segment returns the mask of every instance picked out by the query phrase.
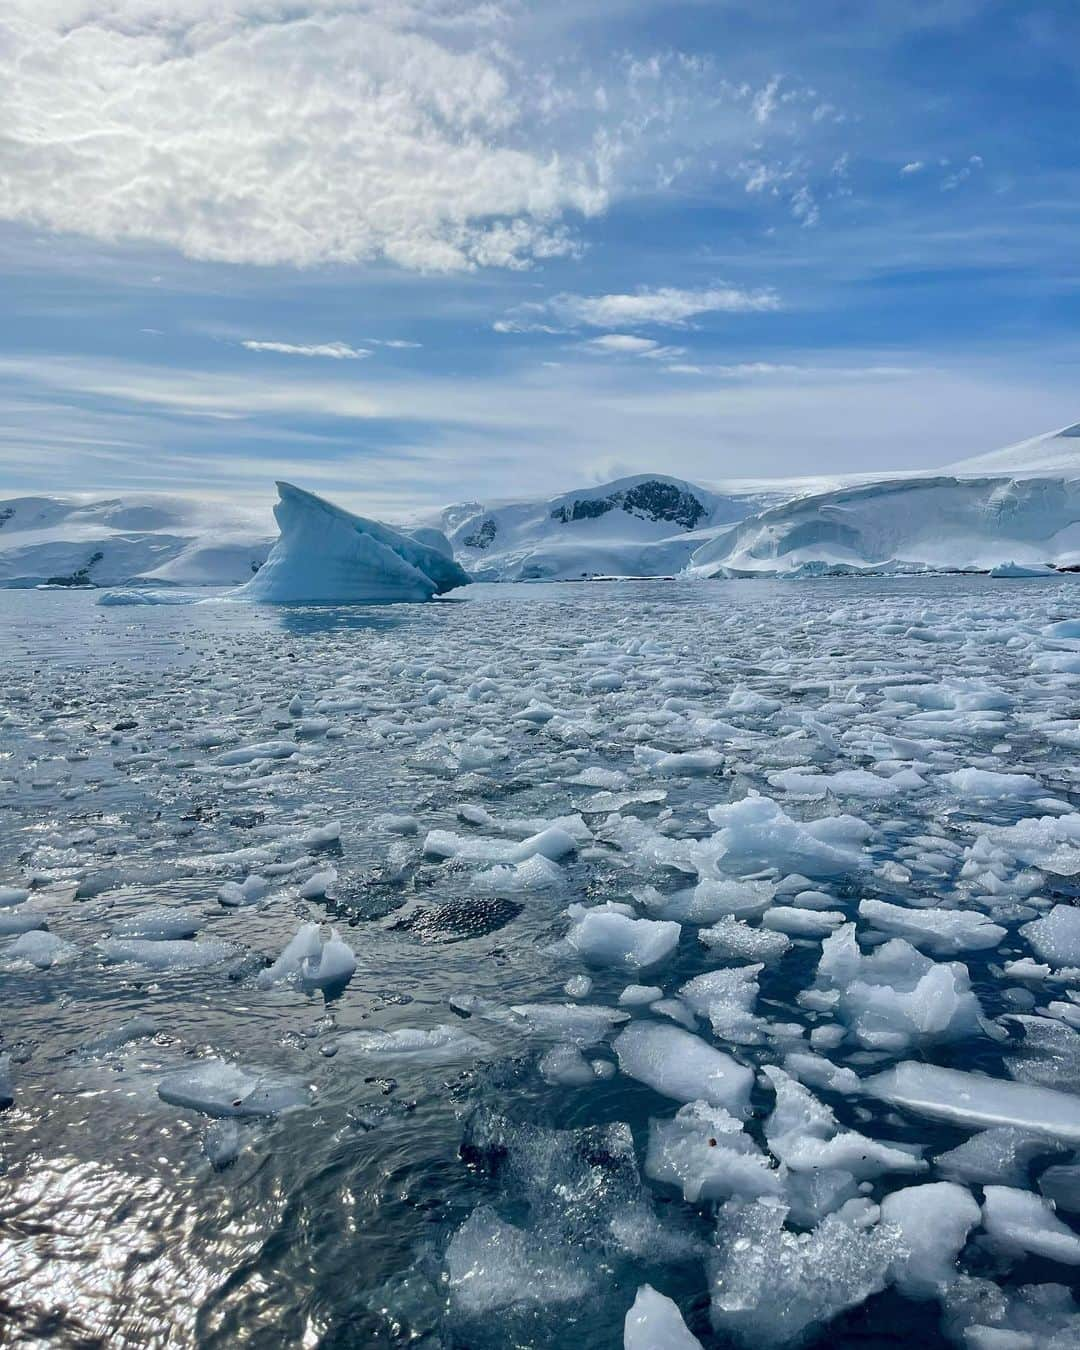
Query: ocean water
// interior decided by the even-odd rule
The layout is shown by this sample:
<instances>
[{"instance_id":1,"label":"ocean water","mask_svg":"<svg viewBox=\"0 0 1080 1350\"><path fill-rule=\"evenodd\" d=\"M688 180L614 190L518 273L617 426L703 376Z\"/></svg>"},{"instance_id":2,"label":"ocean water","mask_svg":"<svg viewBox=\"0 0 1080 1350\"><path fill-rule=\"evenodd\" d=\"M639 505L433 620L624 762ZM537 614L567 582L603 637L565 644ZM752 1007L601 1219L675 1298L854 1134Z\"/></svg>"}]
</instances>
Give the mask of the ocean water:
<instances>
[{"instance_id":1,"label":"ocean water","mask_svg":"<svg viewBox=\"0 0 1080 1350\"><path fill-rule=\"evenodd\" d=\"M618 1069L617 1025L598 1033L538 1028L529 1005L577 1005L671 1026L671 1016L617 1002L627 984L656 985L672 999L689 980L723 964L685 921L675 950L653 967L567 945L569 905L617 902L648 918L699 878L663 850L716 838L711 811L756 795L776 802L793 830L729 832L721 872L772 884L804 871L873 952L883 935L856 913L860 900L982 912L1006 931L997 945L952 954L965 965L983 1024L871 1044L842 1007L832 1016L799 1000L816 982L823 937L805 933L761 972L749 1037L724 1038L681 1003L672 1008L704 1039L753 1069L780 1064L820 1026L839 1026L842 1040L822 1053L864 1078L907 1059L1080 1091L1080 1035L1048 1003L1068 1003L1070 983L1004 975L1002 963L1034 956L1019 928L1080 894L1063 834L1051 863L1008 830L1029 817L1065 821L1076 806L1077 643L1046 628L1077 616L1078 583L954 578L471 587L434 605L385 608L97 607L93 592L0 592L0 886L29 887L30 900L0 910L0 920L41 922L62 942L44 968L12 955L17 934L0 937L1 1052L9 1056L15 1104L0 1116L0 1345L617 1348L626 1311L645 1281L672 1297L703 1346L780 1344L763 1325L710 1318L717 1202L696 1203L643 1173L651 1120L671 1118L680 1103ZM815 1346L964 1345L936 1300L908 1300L888 1280L802 1337ZM975 1126L932 1120L864 1093L811 1088L844 1127L934 1156L969 1139ZM294 1091L303 1104L273 1115L233 1117L230 1093L206 1111L162 1099L160 1083L218 1059ZM259 978L304 922L332 923L357 960L351 980L327 991ZM154 905L182 911L221 957L201 966L127 959L110 944ZM990 1242L974 1228L959 1268L1004 1290L1071 1279L1071 1266ZM514 849L549 822L573 816L574 848L552 860L547 877L515 869ZM454 1028L442 1050L420 1039L409 1054L365 1033ZM881 1174L861 1185L872 1204L899 1187L940 1178L933 1165L916 1176ZM759 1076L745 1129L762 1145L773 1093ZM264 874L268 893L251 905L222 904L222 887ZM892 787L841 780L818 793L787 773L831 775L857 768ZM1070 1151L1052 1139L1027 1162L1026 1188ZM1039 1054L1016 1012L1053 1025L1053 1049ZM863 822L812 838L798 827L834 816ZM969 767L1017 780L957 785L948 776ZM299 895L309 876L334 870L323 897ZM567 1076L550 1054L564 1045L582 1053ZM458 844L424 849L430 831L450 831ZM984 834L1001 856L971 853Z\"/></svg>"}]
</instances>

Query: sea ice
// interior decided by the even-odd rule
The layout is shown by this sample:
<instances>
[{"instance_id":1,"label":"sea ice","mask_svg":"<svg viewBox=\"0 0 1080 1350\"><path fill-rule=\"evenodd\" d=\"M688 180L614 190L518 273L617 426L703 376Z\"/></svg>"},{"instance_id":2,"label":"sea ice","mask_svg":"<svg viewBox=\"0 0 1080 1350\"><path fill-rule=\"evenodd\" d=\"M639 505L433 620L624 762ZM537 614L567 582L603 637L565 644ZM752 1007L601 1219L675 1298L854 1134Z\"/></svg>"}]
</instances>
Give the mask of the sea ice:
<instances>
[{"instance_id":1,"label":"sea ice","mask_svg":"<svg viewBox=\"0 0 1080 1350\"><path fill-rule=\"evenodd\" d=\"M1005 1186L988 1185L984 1187L983 1226L997 1248L1007 1254L1018 1256L1030 1254L1069 1265L1080 1265L1080 1236L1056 1217L1051 1201L1029 1191Z\"/></svg>"},{"instance_id":2,"label":"sea ice","mask_svg":"<svg viewBox=\"0 0 1080 1350\"><path fill-rule=\"evenodd\" d=\"M863 1081L863 1090L878 1098L929 1118L980 1128L1008 1125L1080 1146L1080 1097L1072 1094L914 1061L904 1061L891 1069Z\"/></svg>"},{"instance_id":3,"label":"sea ice","mask_svg":"<svg viewBox=\"0 0 1080 1350\"><path fill-rule=\"evenodd\" d=\"M613 1045L622 1072L646 1084L662 1095L687 1103L700 1099L740 1116L745 1112L753 1079L752 1071L687 1031L659 1023L635 1022L617 1035Z\"/></svg>"},{"instance_id":4,"label":"sea ice","mask_svg":"<svg viewBox=\"0 0 1080 1350\"><path fill-rule=\"evenodd\" d=\"M639 1288L633 1304L627 1312L624 1327L623 1350L702 1350L700 1341L689 1332L675 1302L646 1284Z\"/></svg>"},{"instance_id":5,"label":"sea ice","mask_svg":"<svg viewBox=\"0 0 1080 1350\"><path fill-rule=\"evenodd\" d=\"M711 1315L715 1331L752 1350L770 1350L799 1343L811 1329L824 1325L846 1309L857 1306L887 1285L892 1263L906 1252L900 1230L882 1223L863 1231L832 1213L808 1233L799 1235L784 1228L785 1206L775 1201L729 1201L720 1209L717 1227L717 1253L710 1262L712 1292Z\"/></svg>"},{"instance_id":6,"label":"sea ice","mask_svg":"<svg viewBox=\"0 0 1080 1350\"><path fill-rule=\"evenodd\" d=\"M633 918L626 913L624 906L608 904L592 908L573 904L567 912L574 922L567 935L566 943L586 961L600 965L614 965L634 969L644 969L657 965L671 954L678 944L681 930L678 923Z\"/></svg>"},{"instance_id":7,"label":"sea ice","mask_svg":"<svg viewBox=\"0 0 1080 1350\"><path fill-rule=\"evenodd\" d=\"M881 1221L901 1231L906 1253L893 1260L892 1275L899 1289L910 1299L931 1299L958 1276L957 1258L966 1243L969 1232L980 1222L980 1208L966 1187L947 1181L910 1186L891 1193L881 1201Z\"/></svg>"},{"instance_id":8,"label":"sea ice","mask_svg":"<svg viewBox=\"0 0 1080 1350\"><path fill-rule=\"evenodd\" d=\"M165 1102L198 1111L212 1117L240 1117L273 1115L293 1107L308 1104L310 1097L308 1090L293 1080L277 1077L222 1060L208 1059L191 1068L168 1074L158 1084L158 1095Z\"/></svg>"},{"instance_id":9,"label":"sea ice","mask_svg":"<svg viewBox=\"0 0 1080 1350\"><path fill-rule=\"evenodd\" d=\"M656 1181L672 1184L681 1190L685 1199L693 1203L726 1199L735 1196L748 1199L766 1195L780 1195L783 1191L783 1178L742 1127L742 1123L722 1108L711 1106L705 1101L694 1101L682 1106L673 1118L650 1120L648 1148L644 1167L645 1175Z\"/></svg>"}]
</instances>

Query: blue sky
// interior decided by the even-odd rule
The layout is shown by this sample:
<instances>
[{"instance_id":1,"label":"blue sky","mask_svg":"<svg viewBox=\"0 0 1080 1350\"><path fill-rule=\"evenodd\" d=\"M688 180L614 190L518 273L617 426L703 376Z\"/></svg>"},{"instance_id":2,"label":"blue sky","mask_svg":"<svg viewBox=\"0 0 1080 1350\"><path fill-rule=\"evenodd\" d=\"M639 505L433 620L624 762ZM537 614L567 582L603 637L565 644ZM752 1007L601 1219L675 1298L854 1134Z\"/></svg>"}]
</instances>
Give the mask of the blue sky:
<instances>
[{"instance_id":1,"label":"blue sky","mask_svg":"<svg viewBox=\"0 0 1080 1350\"><path fill-rule=\"evenodd\" d=\"M775 0L493 2L455 0L8 0L0 35L0 492L168 490L264 504L281 476L374 513L395 514L444 501L541 493L649 469L707 481L937 466L1080 418L1078 319L1080 10L1074 5L974 0Z\"/></svg>"}]
</instances>

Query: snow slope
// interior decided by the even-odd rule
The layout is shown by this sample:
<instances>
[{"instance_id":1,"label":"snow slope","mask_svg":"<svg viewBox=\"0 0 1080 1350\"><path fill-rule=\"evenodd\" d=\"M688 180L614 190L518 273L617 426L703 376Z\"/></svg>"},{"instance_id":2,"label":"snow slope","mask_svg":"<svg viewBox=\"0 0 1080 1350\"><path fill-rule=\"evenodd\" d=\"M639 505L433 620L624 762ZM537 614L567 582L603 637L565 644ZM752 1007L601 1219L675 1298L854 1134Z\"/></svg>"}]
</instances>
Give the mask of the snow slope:
<instances>
[{"instance_id":1,"label":"snow slope","mask_svg":"<svg viewBox=\"0 0 1080 1350\"><path fill-rule=\"evenodd\" d=\"M111 585L141 580L180 585L231 585L245 580L265 561L274 540L258 515L179 496L135 495L95 501L54 497L26 497L0 501L0 587L30 587L52 581L70 584Z\"/></svg>"},{"instance_id":2,"label":"snow slope","mask_svg":"<svg viewBox=\"0 0 1080 1350\"><path fill-rule=\"evenodd\" d=\"M687 565L694 550L722 528L791 495L780 486L755 485L725 494L685 480L662 475L638 475L540 500L488 504L464 503L445 508L433 521L448 535L457 558L477 580L563 580L604 575L654 576L677 573Z\"/></svg>"},{"instance_id":3,"label":"snow slope","mask_svg":"<svg viewBox=\"0 0 1080 1350\"><path fill-rule=\"evenodd\" d=\"M1080 478L938 477L885 481L794 500L751 517L696 550L689 571L696 576L773 574L812 575L851 571L990 570L1006 562L1028 567L1047 563L1069 567L1080 565Z\"/></svg>"},{"instance_id":4,"label":"snow slope","mask_svg":"<svg viewBox=\"0 0 1080 1350\"><path fill-rule=\"evenodd\" d=\"M1070 426L1034 437L1005 448L956 462L945 467L944 472L960 476L1002 474L1014 477L1062 475L1073 478L1080 478L1080 422Z\"/></svg>"},{"instance_id":5,"label":"snow slope","mask_svg":"<svg viewBox=\"0 0 1080 1350\"><path fill-rule=\"evenodd\" d=\"M357 516L311 493L284 482L278 482L279 500L274 509L281 533L264 565L248 582L230 593L228 599L267 603L384 603L422 601L469 582L470 578L448 555L445 539L437 547L382 524Z\"/></svg>"}]
</instances>

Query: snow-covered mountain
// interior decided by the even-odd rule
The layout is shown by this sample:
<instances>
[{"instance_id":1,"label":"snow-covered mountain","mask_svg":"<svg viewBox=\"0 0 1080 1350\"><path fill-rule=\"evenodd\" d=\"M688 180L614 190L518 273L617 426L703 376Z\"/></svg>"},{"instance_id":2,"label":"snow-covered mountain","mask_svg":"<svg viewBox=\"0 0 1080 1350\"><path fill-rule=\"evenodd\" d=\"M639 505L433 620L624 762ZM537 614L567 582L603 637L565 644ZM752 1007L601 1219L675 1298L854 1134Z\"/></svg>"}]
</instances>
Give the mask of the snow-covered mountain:
<instances>
[{"instance_id":1,"label":"snow-covered mountain","mask_svg":"<svg viewBox=\"0 0 1080 1350\"><path fill-rule=\"evenodd\" d=\"M990 570L1009 562L1022 569L1050 564L1070 568L1080 565L1080 478L940 477L885 481L793 500L749 518L695 551L689 574L704 577L765 574L806 575L865 571Z\"/></svg>"},{"instance_id":2,"label":"snow-covered mountain","mask_svg":"<svg viewBox=\"0 0 1080 1350\"><path fill-rule=\"evenodd\" d=\"M453 559L447 539L433 531L421 531L422 539L354 514L292 484L278 482L279 500L273 511L281 532L264 565L245 583L225 598L260 603L292 603L377 604L425 601L471 581Z\"/></svg>"},{"instance_id":3,"label":"snow-covered mountain","mask_svg":"<svg viewBox=\"0 0 1080 1350\"><path fill-rule=\"evenodd\" d=\"M92 501L54 497L26 497L0 501L0 587L30 587L41 584L110 585L136 580L179 585L231 585L249 578L265 560L275 539L261 516L212 502L176 496L134 494L123 497Z\"/></svg>"},{"instance_id":4,"label":"snow-covered mountain","mask_svg":"<svg viewBox=\"0 0 1080 1350\"><path fill-rule=\"evenodd\" d=\"M417 518L400 532L440 553L451 547L456 563L477 580L575 580L600 576L714 575L718 573L819 573L834 570L988 569L1003 563L1080 565L1077 500L1080 489L1080 423L927 474L854 475L780 480L730 480L709 486L662 474L639 475L542 499L461 503ZM264 564L275 541L268 518L213 502L146 494L94 501L52 497L26 497L0 502L0 586L35 586L43 583L113 585L129 582L178 586L243 584Z\"/></svg>"},{"instance_id":5,"label":"snow-covered mountain","mask_svg":"<svg viewBox=\"0 0 1080 1350\"><path fill-rule=\"evenodd\" d=\"M741 491L721 492L678 478L658 474L634 476L540 500L452 505L430 519L449 537L458 561L478 580L566 580L603 575L644 576L671 575L685 569L694 551L720 530L791 495L781 484L774 490L755 484Z\"/></svg>"}]
</instances>

